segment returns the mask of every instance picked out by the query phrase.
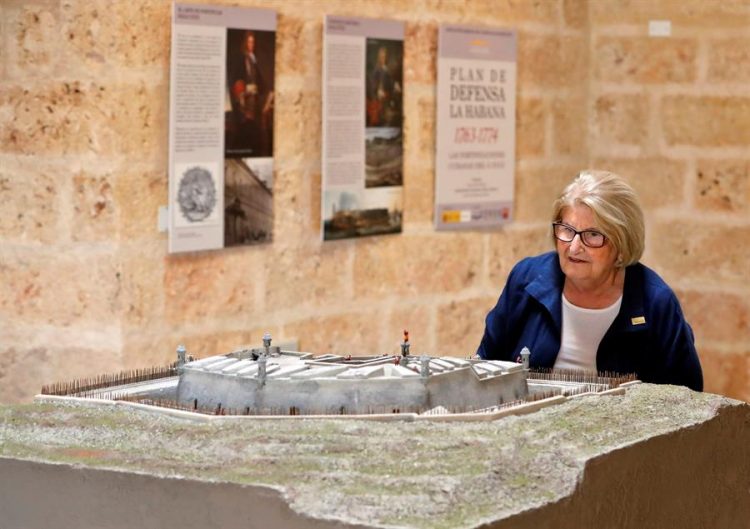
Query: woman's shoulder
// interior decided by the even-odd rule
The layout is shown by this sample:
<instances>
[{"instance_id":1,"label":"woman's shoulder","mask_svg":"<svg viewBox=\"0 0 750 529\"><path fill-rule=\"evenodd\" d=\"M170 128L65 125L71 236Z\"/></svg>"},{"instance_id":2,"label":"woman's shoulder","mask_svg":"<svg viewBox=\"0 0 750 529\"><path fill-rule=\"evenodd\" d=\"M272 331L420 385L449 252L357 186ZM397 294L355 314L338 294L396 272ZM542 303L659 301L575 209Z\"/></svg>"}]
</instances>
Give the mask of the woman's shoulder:
<instances>
[{"instance_id":1,"label":"woman's shoulder","mask_svg":"<svg viewBox=\"0 0 750 529\"><path fill-rule=\"evenodd\" d=\"M532 273L554 269L555 266L559 266L557 252L551 251L542 254L523 258L515 265L513 271L523 274L531 272Z\"/></svg>"},{"instance_id":2,"label":"woman's shoulder","mask_svg":"<svg viewBox=\"0 0 750 529\"><path fill-rule=\"evenodd\" d=\"M645 298L652 302L674 302L678 300L674 291L664 279L655 271L649 267L639 262L632 266L634 279L641 287Z\"/></svg>"},{"instance_id":3,"label":"woman's shoulder","mask_svg":"<svg viewBox=\"0 0 750 529\"><path fill-rule=\"evenodd\" d=\"M534 256L526 257L517 262L510 273L509 280L515 283L519 283L526 284L540 277L551 280L561 274L558 257L556 252L553 251Z\"/></svg>"}]
</instances>

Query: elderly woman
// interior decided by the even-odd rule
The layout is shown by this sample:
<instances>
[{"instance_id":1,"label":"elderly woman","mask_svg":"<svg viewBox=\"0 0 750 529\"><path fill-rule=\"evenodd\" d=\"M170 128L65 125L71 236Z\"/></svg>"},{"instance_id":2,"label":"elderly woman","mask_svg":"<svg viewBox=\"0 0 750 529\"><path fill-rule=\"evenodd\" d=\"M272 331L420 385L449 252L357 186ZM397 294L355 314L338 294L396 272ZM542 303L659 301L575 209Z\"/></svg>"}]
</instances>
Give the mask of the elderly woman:
<instances>
[{"instance_id":1,"label":"elderly woman","mask_svg":"<svg viewBox=\"0 0 750 529\"><path fill-rule=\"evenodd\" d=\"M518 360L521 349L529 347L531 367L574 369L600 372L635 373L641 381L682 385L701 391L703 385L701 368L694 344L694 337L673 291L655 272L638 262L643 252L645 234L643 214L634 190L615 174L601 171L581 172L554 203L552 230L556 251L524 259L513 268L497 304L487 315L485 332L476 354L485 359Z\"/></svg>"}]
</instances>

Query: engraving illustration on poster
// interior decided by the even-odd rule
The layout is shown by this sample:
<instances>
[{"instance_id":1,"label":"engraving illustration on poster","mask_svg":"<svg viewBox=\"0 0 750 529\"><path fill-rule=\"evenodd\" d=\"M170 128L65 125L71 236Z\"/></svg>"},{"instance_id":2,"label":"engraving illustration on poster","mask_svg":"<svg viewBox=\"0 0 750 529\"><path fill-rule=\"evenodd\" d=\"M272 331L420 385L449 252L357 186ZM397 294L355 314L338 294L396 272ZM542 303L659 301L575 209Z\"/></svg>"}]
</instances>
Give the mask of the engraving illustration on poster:
<instances>
[{"instance_id":1,"label":"engraving illustration on poster","mask_svg":"<svg viewBox=\"0 0 750 529\"><path fill-rule=\"evenodd\" d=\"M439 33L437 105L435 225L438 230L456 230L491 227L504 224L512 218L513 208L515 153L516 33L511 30L455 25L441 26Z\"/></svg>"},{"instance_id":2,"label":"engraving illustration on poster","mask_svg":"<svg viewBox=\"0 0 750 529\"><path fill-rule=\"evenodd\" d=\"M204 250L271 241L273 216L273 136L275 39L276 12L265 10L191 4L173 4L170 90L169 239L169 253Z\"/></svg>"},{"instance_id":3,"label":"engraving illustration on poster","mask_svg":"<svg viewBox=\"0 0 750 529\"><path fill-rule=\"evenodd\" d=\"M328 16L325 21L323 70L322 215L323 240L329 240L401 232L403 192L403 52L404 24L400 22L345 17Z\"/></svg>"}]
</instances>

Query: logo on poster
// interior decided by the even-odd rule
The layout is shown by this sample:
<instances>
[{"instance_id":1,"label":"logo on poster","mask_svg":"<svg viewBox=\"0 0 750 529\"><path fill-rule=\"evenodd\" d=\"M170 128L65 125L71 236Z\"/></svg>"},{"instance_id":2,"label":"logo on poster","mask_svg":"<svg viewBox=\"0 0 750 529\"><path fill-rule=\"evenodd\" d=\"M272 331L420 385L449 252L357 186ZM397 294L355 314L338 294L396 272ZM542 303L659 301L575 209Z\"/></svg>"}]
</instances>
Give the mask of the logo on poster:
<instances>
[{"instance_id":1,"label":"logo on poster","mask_svg":"<svg viewBox=\"0 0 750 529\"><path fill-rule=\"evenodd\" d=\"M178 201L182 215L190 222L198 222L202 221L211 215L217 202L216 189L211 173L204 167L197 166L189 169L185 172L179 184L178 197Z\"/></svg>"}]
</instances>

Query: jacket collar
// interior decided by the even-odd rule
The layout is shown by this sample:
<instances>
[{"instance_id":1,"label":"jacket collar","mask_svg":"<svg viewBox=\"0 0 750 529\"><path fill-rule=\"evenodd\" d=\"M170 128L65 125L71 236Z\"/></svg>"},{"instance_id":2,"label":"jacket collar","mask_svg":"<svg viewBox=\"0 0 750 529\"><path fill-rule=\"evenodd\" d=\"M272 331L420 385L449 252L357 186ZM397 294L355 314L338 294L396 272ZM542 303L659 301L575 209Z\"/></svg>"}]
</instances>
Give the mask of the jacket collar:
<instances>
[{"instance_id":1,"label":"jacket collar","mask_svg":"<svg viewBox=\"0 0 750 529\"><path fill-rule=\"evenodd\" d=\"M545 254L543 263L538 269L538 275L526 286L525 290L535 299L544 306L555 324L558 332L561 332L562 322L562 313L561 298L565 277L560 267L556 251ZM644 267L639 262L626 268L623 292L623 297L620 310L611 328L624 331L635 331L648 329L650 323L646 318L643 300L644 278Z\"/></svg>"},{"instance_id":2,"label":"jacket collar","mask_svg":"<svg viewBox=\"0 0 750 529\"><path fill-rule=\"evenodd\" d=\"M564 283L564 275L560 267L558 257L556 252L549 252L543 256L544 258L542 265L538 269L538 275L526 286L525 290L535 299L545 307L556 326L556 328L560 333L562 315L561 296Z\"/></svg>"}]
</instances>

